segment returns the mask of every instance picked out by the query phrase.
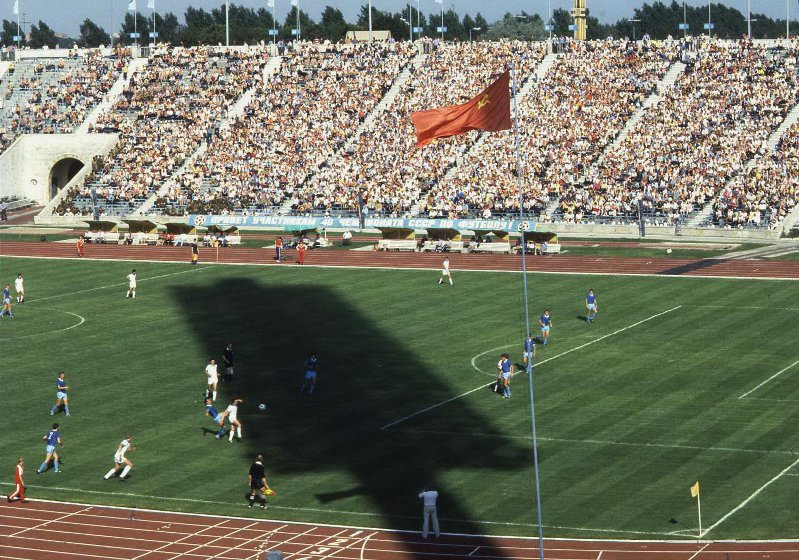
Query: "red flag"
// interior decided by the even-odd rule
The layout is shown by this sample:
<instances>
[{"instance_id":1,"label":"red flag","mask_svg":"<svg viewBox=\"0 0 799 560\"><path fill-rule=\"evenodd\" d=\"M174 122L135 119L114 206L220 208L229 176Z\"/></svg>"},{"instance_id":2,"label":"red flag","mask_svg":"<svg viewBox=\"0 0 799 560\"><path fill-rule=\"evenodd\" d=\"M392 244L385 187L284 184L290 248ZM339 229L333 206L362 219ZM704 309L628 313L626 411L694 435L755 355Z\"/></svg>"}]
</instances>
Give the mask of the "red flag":
<instances>
[{"instance_id":1,"label":"red flag","mask_svg":"<svg viewBox=\"0 0 799 560\"><path fill-rule=\"evenodd\" d=\"M461 134L471 130L497 131L511 129L510 110L509 71L506 71L489 87L465 104L412 113L411 118L416 130L417 140L417 146L422 147L437 138L446 137Z\"/></svg>"}]
</instances>

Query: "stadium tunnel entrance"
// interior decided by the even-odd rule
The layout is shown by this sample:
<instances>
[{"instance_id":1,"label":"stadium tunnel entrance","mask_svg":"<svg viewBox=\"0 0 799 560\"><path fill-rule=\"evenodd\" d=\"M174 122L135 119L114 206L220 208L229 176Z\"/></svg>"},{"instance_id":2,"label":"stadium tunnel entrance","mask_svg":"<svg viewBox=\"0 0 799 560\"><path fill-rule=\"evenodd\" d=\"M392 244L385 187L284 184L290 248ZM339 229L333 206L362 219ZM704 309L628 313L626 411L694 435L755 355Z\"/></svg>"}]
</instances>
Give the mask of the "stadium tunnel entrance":
<instances>
[{"instance_id":1,"label":"stadium tunnel entrance","mask_svg":"<svg viewBox=\"0 0 799 560\"><path fill-rule=\"evenodd\" d=\"M68 184L83 168L85 164L75 157L64 157L55 163L50 170L50 178L49 182L50 188L50 199L54 198L62 188Z\"/></svg>"}]
</instances>

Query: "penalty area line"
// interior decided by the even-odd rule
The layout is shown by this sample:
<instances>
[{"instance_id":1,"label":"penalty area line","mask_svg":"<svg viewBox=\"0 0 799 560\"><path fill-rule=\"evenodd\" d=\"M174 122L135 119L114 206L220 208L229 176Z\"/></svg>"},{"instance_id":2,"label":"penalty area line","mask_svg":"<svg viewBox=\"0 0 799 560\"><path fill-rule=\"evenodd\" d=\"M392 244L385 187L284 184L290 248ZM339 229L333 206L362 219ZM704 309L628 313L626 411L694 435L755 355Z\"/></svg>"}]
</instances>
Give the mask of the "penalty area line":
<instances>
[{"instance_id":1,"label":"penalty area line","mask_svg":"<svg viewBox=\"0 0 799 560\"><path fill-rule=\"evenodd\" d=\"M739 399L743 399L783 373L788 370L799 364L799 359L790 365L773 375L749 391L748 391L737 398Z\"/></svg>"},{"instance_id":2,"label":"penalty area line","mask_svg":"<svg viewBox=\"0 0 799 560\"><path fill-rule=\"evenodd\" d=\"M679 305L672 308L653 315L637 322L622 328L556 355L540 361L534 364L533 368L539 367L543 364L551 361L621 333L649 321L679 309L683 306ZM495 382L493 381L480 385L480 386L415 412L381 427L380 430L383 431L405 421L430 411L490 386Z\"/></svg>"}]
</instances>

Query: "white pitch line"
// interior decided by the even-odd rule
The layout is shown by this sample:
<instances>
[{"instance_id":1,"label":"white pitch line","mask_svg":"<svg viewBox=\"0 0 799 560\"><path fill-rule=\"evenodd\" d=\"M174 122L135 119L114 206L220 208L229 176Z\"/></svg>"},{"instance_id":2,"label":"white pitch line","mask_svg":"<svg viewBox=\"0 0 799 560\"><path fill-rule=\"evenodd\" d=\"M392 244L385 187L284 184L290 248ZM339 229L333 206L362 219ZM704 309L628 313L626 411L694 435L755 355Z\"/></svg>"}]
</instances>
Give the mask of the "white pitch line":
<instances>
[{"instance_id":1,"label":"white pitch line","mask_svg":"<svg viewBox=\"0 0 799 560\"><path fill-rule=\"evenodd\" d=\"M799 465L799 459L797 459L783 470L764 484L753 493L715 523L706 529L700 536L701 538L706 535L717 527L738 511L744 507L752 500L756 497L765 489L784 475L790 470L797 465Z\"/></svg>"},{"instance_id":2,"label":"white pitch line","mask_svg":"<svg viewBox=\"0 0 799 560\"><path fill-rule=\"evenodd\" d=\"M69 293L59 294L32 299L28 300L31 302L37 302L70 296L121 286L127 286L128 282L120 282L118 283L81 290ZM212 266L201 266L203 267L158 275L145 278L139 278L137 282L141 282L158 279L176 275L184 274L215 268Z\"/></svg>"},{"instance_id":3,"label":"white pitch line","mask_svg":"<svg viewBox=\"0 0 799 560\"><path fill-rule=\"evenodd\" d=\"M677 306L656 314L632 324L578 346L546 359L539 361L533 365L533 369L539 367L543 364L586 347L623 332L656 318L681 308L682 304ZM461 398L492 385L493 381L475 388L413 413L381 427L381 431L385 430L400 423Z\"/></svg>"},{"instance_id":4,"label":"white pitch line","mask_svg":"<svg viewBox=\"0 0 799 560\"><path fill-rule=\"evenodd\" d=\"M786 371L790 369L799 364L799 359L793 363L785 368L781 370L758 385L749 391L745 393L738 397L739 401L760 388Z\"/></svg>"},{"instance_id":5,"label":"white pitch line","mask_svg":"<svg viewBox=\"0 0 799 560\"><path fill-rule=\"evenodd\" d=\"M79 322L71 326L64 328L40 333L4 338L0 338L0 341L8 341L20 339L29 338L48 335L66 331L76 328L82 325L85 321L84 317L76 313L68 311L51 308L42 307L38 309L55 311L71 315L78 318ZM37 309L37 307L32 307L32 309Z\"/></svg>"},{"instance_id":6,"label":"white pitch line","mask_svg":"<svg viewBox=\"0 0 799 560\"><path fill-rule=\"evenodd\" d=\"M791 307L777 307L755 306L740 306L732 304L730 305L696 305L691 307L700 308L714 308L718 309L739 310L739 309L746 310L770 310L799 311L799 308Z\"/></svg>"}]
</instances>

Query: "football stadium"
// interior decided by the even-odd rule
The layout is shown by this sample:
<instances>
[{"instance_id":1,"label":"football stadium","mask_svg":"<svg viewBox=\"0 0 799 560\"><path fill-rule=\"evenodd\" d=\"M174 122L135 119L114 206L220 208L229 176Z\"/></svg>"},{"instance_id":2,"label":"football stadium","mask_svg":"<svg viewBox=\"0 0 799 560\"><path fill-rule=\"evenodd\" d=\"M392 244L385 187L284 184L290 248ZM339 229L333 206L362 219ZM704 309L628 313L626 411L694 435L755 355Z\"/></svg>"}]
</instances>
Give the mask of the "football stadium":
<instances>
[{"instance_id":1,"label":"football stadium","mask_svg":"<svg viewBox=\"0 0 799 560\"><path fill-rule=\"evenodd\" d=\"M2 0L0 84L0 333L0 488L0 559L318 559L799 560L799 43L792 2L660 3L627 6L616 24L597 6L577 0L498 10L492 3L435 1L304 7L300 2L185 3L126 0L105 13L81 12L80 34L56 33L56 18L27 0Z\"/></svg>"}]
</instances>

